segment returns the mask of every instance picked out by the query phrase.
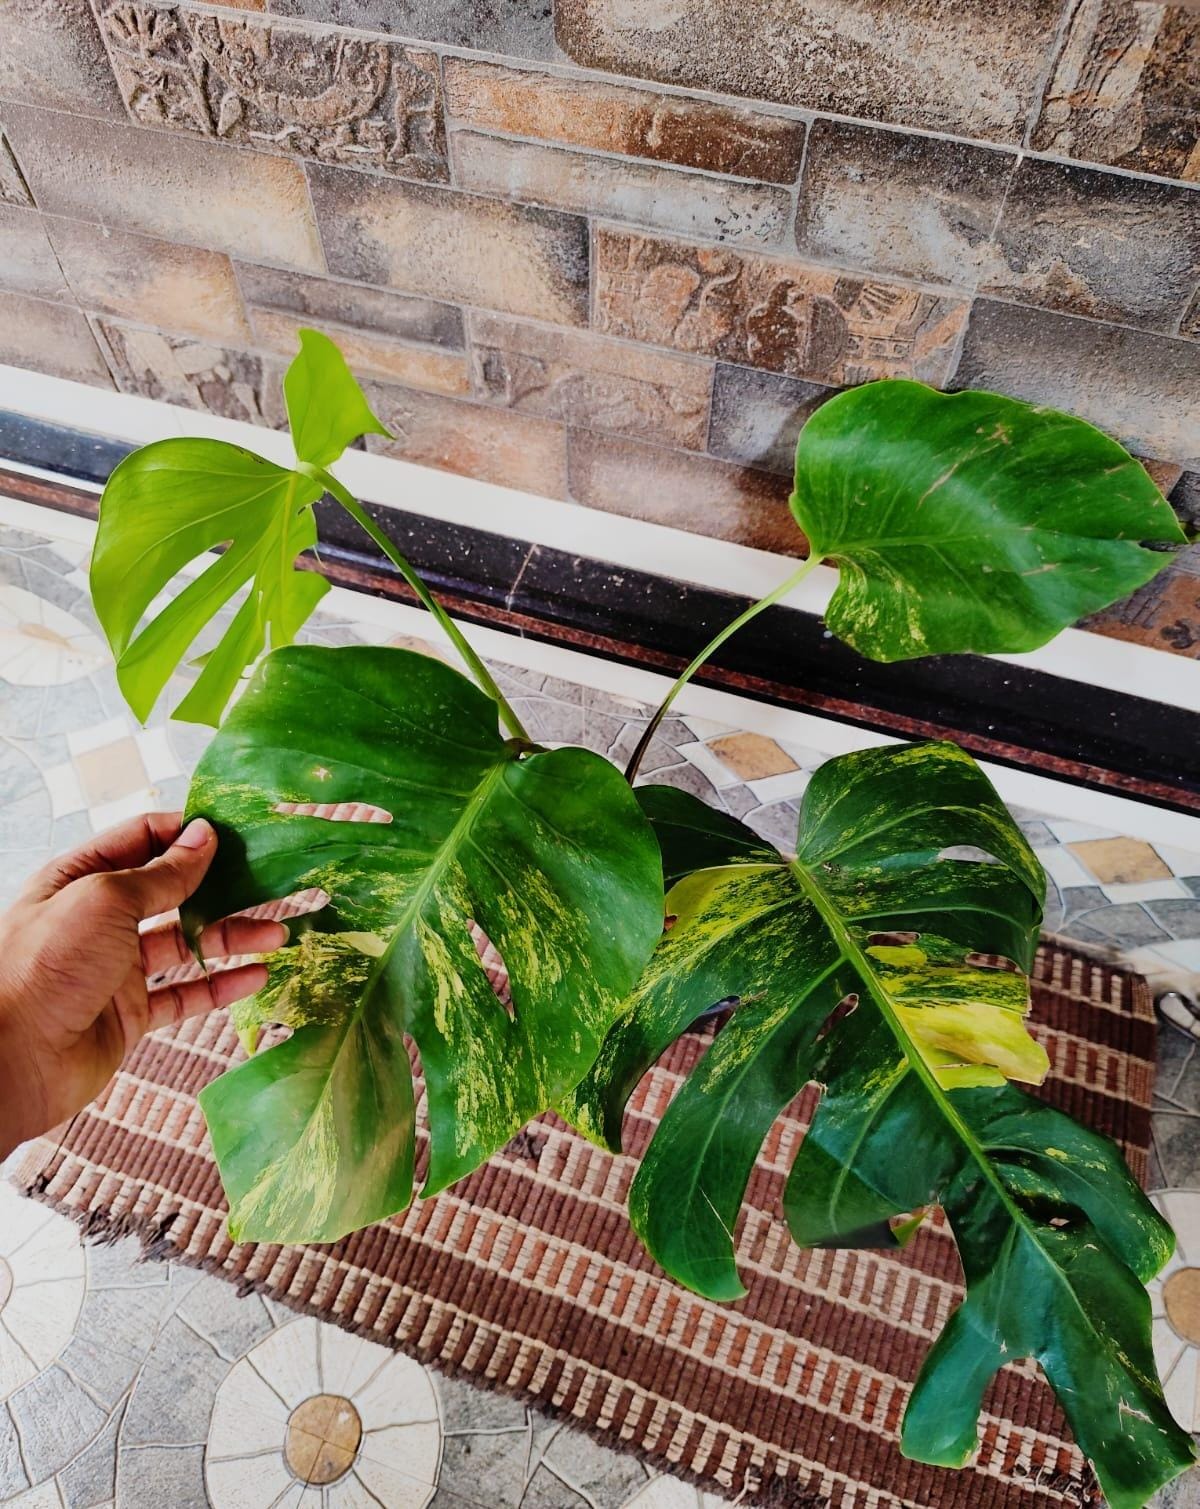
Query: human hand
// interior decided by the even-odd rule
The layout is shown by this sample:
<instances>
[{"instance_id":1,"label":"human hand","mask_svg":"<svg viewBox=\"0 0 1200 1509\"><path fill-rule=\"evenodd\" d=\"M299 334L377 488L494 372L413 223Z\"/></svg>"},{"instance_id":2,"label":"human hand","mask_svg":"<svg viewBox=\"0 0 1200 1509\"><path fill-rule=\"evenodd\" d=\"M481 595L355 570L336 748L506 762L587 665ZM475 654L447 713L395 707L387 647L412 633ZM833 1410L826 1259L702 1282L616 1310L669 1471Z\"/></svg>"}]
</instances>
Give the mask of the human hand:
<instances>
[{"instance_id":1,"label":"human hand","mask_svg":"<svg viewBox=\"0 0 1200 1509\"><path fill-rule=\"evenodd\" d=\"M144 1033L250 996L266 983L266 968L257 962L175 985L153 985L152 977L194 958L176 921L140 930L141 921L176 908L196 889L216 854L217 838L211 824L197 818L180 833L180 813L156 813L136 818L94 838L36 873L0 921L0 1157L22 1141L62 1123L97 1096ZM205 958L269 952L283 945L287 932L279 922L234 917L207 928L200 941Z\"/></svg>"}]
</instances>

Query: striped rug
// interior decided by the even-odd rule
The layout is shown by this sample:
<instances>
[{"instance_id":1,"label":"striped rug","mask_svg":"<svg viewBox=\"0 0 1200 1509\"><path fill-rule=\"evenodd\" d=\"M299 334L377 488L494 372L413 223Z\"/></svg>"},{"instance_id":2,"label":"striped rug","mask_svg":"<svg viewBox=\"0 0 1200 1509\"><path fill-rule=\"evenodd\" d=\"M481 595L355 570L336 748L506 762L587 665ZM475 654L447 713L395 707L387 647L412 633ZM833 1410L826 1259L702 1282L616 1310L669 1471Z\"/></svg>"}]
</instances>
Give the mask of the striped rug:
<instances>
[{"instance_id":1,"label":"striped rug","mask_svg":"<svg viewBox=\"0 0 1200 1509\"><path fill-rule=\"evenodd\" d=\"M221 1014L146 1041L99 1103L77 1118L64 1141L33 1144L21 1173L31 1191L100 1233L138 1233L151 1255L197 1264L489 1387L517 1395L583 1426L597 1437L746 1503L800 1509L865 1509L869 1506L971 1509L1097 1504L1099 1493L1034 1365L1009 1366L986 1397L978 1463L959 1474L903 1460L896 1441L907 1392L926 1350L959 1298L959 1268L950 1236L935 1218L905 1253L798 1251L778 1216L780 1191L805 1124L805 1097L773 1127L754 1174L739 1241L749 1298L733 1307L703 1301L667 1281L630 1234L622 1206L635 1163L601 1153L549 1115L520 1133L489 1165L450 1191L336 1245L305 1248L231 1244L224 1231L224 1202L194 1094L238 1055L234 1034ZM1138 1177L1147 1175L1155 1022L1144 981L1048 942L1038 955L1034 992L1036 1029L1054 1064L1047 1098L1119 1139ZM643 1148L677 1084L705 1048L697 1033L679 1041L640 1086L628 1123L634 1147Z\"/></svg>"}]
</instances>

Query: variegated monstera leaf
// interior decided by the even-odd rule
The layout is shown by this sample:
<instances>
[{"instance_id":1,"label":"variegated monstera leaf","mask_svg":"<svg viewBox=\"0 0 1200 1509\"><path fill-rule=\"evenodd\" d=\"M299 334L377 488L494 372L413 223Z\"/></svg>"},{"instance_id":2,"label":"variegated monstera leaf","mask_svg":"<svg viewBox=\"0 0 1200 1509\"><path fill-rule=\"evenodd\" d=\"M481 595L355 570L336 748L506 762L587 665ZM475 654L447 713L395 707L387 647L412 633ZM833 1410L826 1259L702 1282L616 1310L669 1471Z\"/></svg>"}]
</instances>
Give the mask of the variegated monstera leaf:
<instances>
[{"instance_id":1,"label":"variegated monstera leaf","mask_svg":"<svg viewBox=\"0 0 1200 1509\"><path fill-rule=\"evenodd\" d=\"M414 1156L414 1095L406 1038L417 1042L425 1079L431 1143L426 1195L470 1173L531 1117L548 1108L582 1076L662 930L662 879L655 837L627 784L607 761L583 749L533 750L497 734L495 705L458 673L434 659L398 649L290 647L269 655L199 763L187 810L212 820L220 836L217 859L183 915L190 937L219 915L316 887L330 898L291 945L270 958L268 988L238 1014L243 1030L267 1020L286 1023L292 1035L214 1081L200 1096L229 1203L234 1237L271 1242L325 1242L400 1210L411 1198ZM508 968L511 1004L496 996L475 949L472 922L492 940ZM293 810L365 803L392 821L335 821Z\"/></svg>"},{"instance_id":2,"label":"variegated monstera leaf","mask_svg":"<svg viewBox=\"0 0 1200 1509\"><path fill-rule=\"evenodd\" d=\"M824 1093L786 1185L785 1211L794 1237L805 1246L896 1246L911 1238L925 1206L942 1205L959 1244L969 1292L926 1360L905 1415L904 1453L935 1465L963 1465L975 1448L977 1418L988 1381L1005 1362L1033 1356L1042 1365L1114 1505L1137 1505L1191 1460L1191 1442L1170 1418L1154 1371L1146 1281L1171 1255L1172 1236L1134 1183L1113 1143L1013 1089L1008 1080L1040 1081L1047 1057L1026 1031L1027 979L977 957L999 955L1027 969L1035 946L1045 880L1036 859L977 765L955 745L926 744L865 751L828 762L805 791L795 860L786 860L745 828L676 790L651 787L640 793L662 843L672 924L591 1071L562 1109L589 1136L618 1149L623 1106L641 1076L682 1029L713 1003L733 997L741 1003L669 1106L635 1177L629 1198L632 1222L653 1256L678 1280L717 1300L742 1296L732 1236L755 1157L772 1122L807 1082L819 1082Z\"/></svg>"}]
</instances>

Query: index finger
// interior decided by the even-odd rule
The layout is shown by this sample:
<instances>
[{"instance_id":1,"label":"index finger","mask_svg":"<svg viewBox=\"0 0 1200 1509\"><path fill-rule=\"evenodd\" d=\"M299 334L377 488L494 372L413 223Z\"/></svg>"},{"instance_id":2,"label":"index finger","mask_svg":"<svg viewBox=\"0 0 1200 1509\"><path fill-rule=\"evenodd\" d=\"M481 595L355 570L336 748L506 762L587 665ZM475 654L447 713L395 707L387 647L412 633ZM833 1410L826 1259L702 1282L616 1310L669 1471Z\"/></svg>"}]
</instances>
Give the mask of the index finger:
<instances>
[{"instance_id":1,"label":"index finger","mask_svg":"<svg viewBox=\"0 0 1200 1509\"><path fill-rule=\"evenodd\" d=\"M169 848L181 830L182 813L175 811L142 814L86 840L83 844L52 861L34 874L25 887L26 896L42 901L84 875L140 867Z\"/></svg>"}]
</instances>

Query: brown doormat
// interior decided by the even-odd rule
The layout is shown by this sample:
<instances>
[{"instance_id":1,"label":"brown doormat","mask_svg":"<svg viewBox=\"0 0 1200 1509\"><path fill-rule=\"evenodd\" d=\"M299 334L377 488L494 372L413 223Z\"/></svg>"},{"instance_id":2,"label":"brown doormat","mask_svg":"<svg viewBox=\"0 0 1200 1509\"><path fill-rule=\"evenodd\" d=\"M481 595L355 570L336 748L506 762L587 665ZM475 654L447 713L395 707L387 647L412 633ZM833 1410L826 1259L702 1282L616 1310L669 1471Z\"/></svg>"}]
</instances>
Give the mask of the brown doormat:
<instances>
[{"instance_id":1,"label":"brown doormat","mask_svg":"<svg viewBox=\"0 0 1200 1509\"><path fill-rule=\"evenodd\" d=\"M598 1151L550 1116L530 1126L486 1167L450 1191L335 1245L309 1248L230 1244L225 1232L223 1198L194 1094L235 1056L235 1036L222 1013L145 1042L99 1103L77 1118L60 1147L48 1139L33 1146L21 1172L30 1190L99 1233L139 1233L152 1255L196 1264L455 1373L558 1412L601 1439L751 1503L812 1509L897 1505L942 1509L1099 1503L1098 1492L1035 1365L1010 1365L987 1396L977 1466L957 1474L904 1461L897 1448L898 1428L910 1385L924 1354L959 1297L959 1266L948 1232L934 1219L905 1253L799 1251L777 1215L782 1184L804 1127L804 1098L770 1134L751 1183L740 1246L749 1297L733 1307L706 1302L667 1281L641 1249L625 1221L624 1198L635 1164ZM1139 1178L1147 1174L1155 1028L1144 981L1049 942L1038 953L1033 1015L1054 1067L1046 1098L1118 1139ZM643 1082L633 1104L631 1131L639 1149L705 1042L701 1034L685 1036Z\"/></svg>"}]
</instances>

